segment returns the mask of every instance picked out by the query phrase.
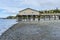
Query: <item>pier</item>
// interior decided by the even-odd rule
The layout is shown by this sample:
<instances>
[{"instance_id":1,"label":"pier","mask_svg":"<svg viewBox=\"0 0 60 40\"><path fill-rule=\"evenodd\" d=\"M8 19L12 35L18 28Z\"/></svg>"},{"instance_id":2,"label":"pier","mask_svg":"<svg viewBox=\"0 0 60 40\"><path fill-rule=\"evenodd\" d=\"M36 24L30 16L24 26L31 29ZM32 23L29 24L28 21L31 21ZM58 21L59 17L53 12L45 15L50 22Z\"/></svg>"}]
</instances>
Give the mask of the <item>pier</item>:
<instances>
[{"instance_id":1,"label":"pier","mask_svg":"<svg viewBox=\"0 0 60 40\"><path fill-rule=\"evenodd\" d=\"M40 21L41 19L45 20L47 19L50 20L60 20L60 13L41 13L38 11L30 8L26 8L28 9L25 9L21 11L19 11L19 13L17 15L17 20L20 21L37 21L35 20Z\"/></svg>"}]
</instances>

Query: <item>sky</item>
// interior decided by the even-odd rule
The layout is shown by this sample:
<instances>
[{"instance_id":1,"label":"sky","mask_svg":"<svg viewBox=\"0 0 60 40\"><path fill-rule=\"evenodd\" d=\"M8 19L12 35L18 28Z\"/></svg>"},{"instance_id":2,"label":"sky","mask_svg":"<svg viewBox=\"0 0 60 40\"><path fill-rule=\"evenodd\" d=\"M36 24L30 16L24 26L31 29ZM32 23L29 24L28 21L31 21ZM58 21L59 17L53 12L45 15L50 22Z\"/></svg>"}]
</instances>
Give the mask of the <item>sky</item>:
<instances>
[{"instance_id":1,"label":"sky","mask_svg":"<svg viewBox=\"0 0 60 40\"><path fill-rule=\"evenodd\" d=\"M2 17L6 18L5 17L9 16L13 16L17 15L19 11L24 9L27 8L31 8L37 10L48 10L58 8L60 8L60 0L0 0L0 19Z\"/></svg>"}]
</instances>

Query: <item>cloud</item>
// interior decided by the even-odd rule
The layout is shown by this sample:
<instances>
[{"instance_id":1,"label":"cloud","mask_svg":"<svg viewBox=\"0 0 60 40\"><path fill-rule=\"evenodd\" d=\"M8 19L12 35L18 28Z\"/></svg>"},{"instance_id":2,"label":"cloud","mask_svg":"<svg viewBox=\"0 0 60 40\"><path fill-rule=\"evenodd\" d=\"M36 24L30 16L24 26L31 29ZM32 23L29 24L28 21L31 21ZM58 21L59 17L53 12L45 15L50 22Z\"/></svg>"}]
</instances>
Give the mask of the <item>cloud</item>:
<instances>
[{"instance_id":1,"label":"cloud","mask_svg":"<svg viewBox=\"0 0 60 40\"><path fill-rule=\"evenodd\" d=\"M41 7L45 7L43 8L48 7L46 8L50 7L48 8L59 7L60 6L60 2L59 4L60 0L1 0L0 3L1 6L0 7L6 8L10 9L9 8L13 10L16 10L17 8L17 10L29 7L34 8L39 8L44 9Z\"/></svg>"},{"instance_id":2,"label":"cloud","mask_svg":"<svg viewBox=\"0 0 60 40\"><path fill-rule=\"evenodd\" d=\"M56 7L60 8L60 0L0 0L0 7L1 11L0 9L0 14L4 15L4 14L8 15L7 14L11 15L10 14L14 15L14 13L17 14L18 12L19 11L23 9L28 8L28 7L31 8L39 10L52 9L56 8ZM3 10L1 14L1 12L2 8Z\"/></svg>"}]
</instances>

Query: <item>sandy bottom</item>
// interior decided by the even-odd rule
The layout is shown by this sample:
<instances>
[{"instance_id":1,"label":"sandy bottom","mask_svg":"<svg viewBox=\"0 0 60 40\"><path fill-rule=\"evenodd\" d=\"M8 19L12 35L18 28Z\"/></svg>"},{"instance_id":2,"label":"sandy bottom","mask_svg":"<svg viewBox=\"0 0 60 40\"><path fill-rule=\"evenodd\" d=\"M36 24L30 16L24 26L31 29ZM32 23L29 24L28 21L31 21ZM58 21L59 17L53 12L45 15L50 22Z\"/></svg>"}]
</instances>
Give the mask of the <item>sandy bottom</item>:
<instances>
[{"instance_id":1,"label":"sandy bottom","mask_svg":"<svg viewBox=\"0 0 60 40\"><path fill-rule=\"evenodd\" d=\"M35 23L37 22L33 23L35 22L30 23L32 22L29 23L29 22L26 23L25 21L24 23L22 22L20 23L19 23L13 26L4 33L3 34L0 38L0 40L60 40L60 22L40 22L42 23L39 22Z\"/></svg>"}]
</instances>

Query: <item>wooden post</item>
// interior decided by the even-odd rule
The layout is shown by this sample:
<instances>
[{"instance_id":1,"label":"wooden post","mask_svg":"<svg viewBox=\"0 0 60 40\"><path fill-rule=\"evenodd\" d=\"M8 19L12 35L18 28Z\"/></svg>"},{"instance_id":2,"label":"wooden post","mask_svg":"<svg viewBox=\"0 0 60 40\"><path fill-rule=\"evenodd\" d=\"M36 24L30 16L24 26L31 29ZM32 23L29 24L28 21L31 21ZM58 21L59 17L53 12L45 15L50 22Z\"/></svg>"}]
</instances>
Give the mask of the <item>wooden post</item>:
<instances>
[{"instance_id":1,"label":"wooden post","mask_svg":"<svg viewBox=\"0 0 60 40\"><path fill-rule=\"evenodd\" d=\"M23 16L22 14L21 19L23 22Z\"/></svg>"},{"instance_id":2,"label":"wooden post","mask_svg":"<svg viewBox=\"0 0 60 40\"><path fill-rule=\"evenodd\" d=\"M24 21L26 21L26 15L22 16L24 17Z\"/></svg>"},{"instance_id":3,"label":"wooden post","mask_svg":"<svg viewBox=\"0 0 60 40\"><path fill-rule=\"evenodd\" d=\"M21 22L23 20L23 16L21 16Z\"/></svg>"},{"instance_id":4,"label":"wooden post","mask_svg":"<svg viewBox=\"0 0 60 40\"><path fill-rule=\"evenodd\" d=\"M31 19L31 15L28 15L29 22Z\"/></svg>"},{"instance_id":5,"label":"wooden post","mask_svg":"<svg viewBox=\"0 0 60 40\"><path fill-rule=\"evenodd\" d=\"M22 21L22 18L20 14L18 17L18 21Z\"/></svg>"},{"instance_id":6,"label":"wooden post","mask_svg":"<svg viewBox=\"0 0 60 40\"><path fill-rule=\"evenodd\" d=\"M27 16L27 22L28 20L28 14Z\"/></svg>"},{"instance_id":7,"label":"wooden post","mask_svg":"<svg viewBox=\"0 0 60 40\"><path fill-rule=\"evenodd\" d=\"M25 21L27 21L27 16L25 14Z\"/></svg>"},{"instance_id":8,"label":"wooden post","mask_svg":"<svg viewBox=\"0 0 60 40\"><path fill-rule=\"evenodd\" d=\"M23 14L22 19L24 22L24 16Z\"/></svg>"},{"instance_id":9,"label":"wooden post","mask_svg":"<svg viewBox=\"0 0 60 40\"><path fill-rule=\"evenodd\" d=\"M44 16L44 21L45 19L45 14Z\"/></svg>"},{"instance_id":10,"label":"wooden post","mask_svg":"<svg viewBox=\"0 0 60 40\"><path fill-rule=\"evenodd\" d=\"M60 21L60 17L59 15L59 19Z\"/></svg>"},{"instance_id":11,"label":"wooden post","mask_svg":"<svg viewBox=\"0 0 60 40\"><path fill-rule=\"evenodd\" d=\"M35 15L33 15L33 19L35 22Z\"/></svg>"},{"instance_id":12,"label":"wooden post","mask_svg":"<svg viewBox=\"0 0 60 40\"><path fill-rule=\"evenodd\" d=\"M49 21L50 19L50 14L49 16Z\"/></svg>"},{"instance_id":13,"label":"wooden post","mask_svg":"<svg viewBox=\"0 0 60 40\"><path fill-rule=\"evenodd\" d=\"M40 15L38 15L38 21L40 21Z\"/></svg>"},{"instance_id":14,"label":"wooden post","mask_svg":"<svg viewBox=\"0 0 60 40\"><path fill-rule=\"evenodd\" d=\"M32 21L32 16L31 14L30 21Z\"/></svg>"},{"instance_id":15,"label":"wooden post","mask_svg":"<svg viewBox=\"0 0 60 40\"><path fill-rule=\"evenodd\" d=\"M56 16L54 14L54 20L56 20Z\"/></svg>"}]
</instances>

